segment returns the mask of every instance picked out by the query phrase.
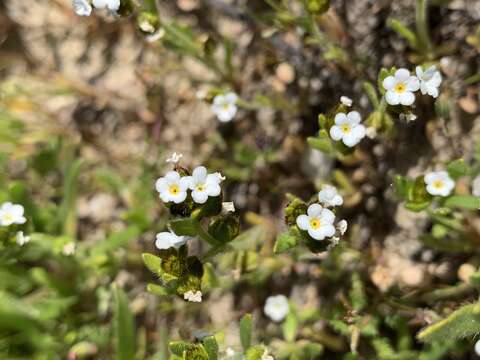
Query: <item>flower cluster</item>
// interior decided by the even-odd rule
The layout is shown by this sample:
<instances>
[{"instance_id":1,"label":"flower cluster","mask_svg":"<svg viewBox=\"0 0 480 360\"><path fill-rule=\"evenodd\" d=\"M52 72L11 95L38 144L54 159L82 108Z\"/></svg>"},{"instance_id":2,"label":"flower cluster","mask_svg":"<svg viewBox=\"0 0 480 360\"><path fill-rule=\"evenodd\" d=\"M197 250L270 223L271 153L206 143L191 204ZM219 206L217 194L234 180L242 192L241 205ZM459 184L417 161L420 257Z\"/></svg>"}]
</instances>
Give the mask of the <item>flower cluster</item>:
<instances>
[{"instance_id":1,"label":"flower cluster","mask_svg":"<svg viewBox=\"0 0 480 360\"><path fill-rule=\"evenodd\" d=\"M99 10L106 9L109 13L116 14L119 9L121 4L120 0L91 0L93 1L85 0L72 0L72 5L74 10L77 15L82 16L90 16L92 11L92 7Z\"/></svg>"},{"instance_id":2,"label":"flower cluster","mask_svg":"<svg viewBox=\"0 0 480 360\"><path fill-rule=\"evenodd\" d=\"M341 220L335 228L335 215L333 211L327 208L338 206L343 204L343 199L334 186L328 185L324 185L318 195L320 204L316 203L310 205L307 210L307 214L301 214L296 219L296 223L299 228L304 231L307 231L310 237L316 240L323 240L326 238L331 238L335 241L338 241L338 237L333 237L337 233L342 236L346 231L347 225L346 220Z\"/></svg>"},{"instance_id":3,"label":"flower cluster","mask_svg":"<svg viewBox=\"0 0 480 360\"><path fill-rule=\"evenodd\" d=\"M438 97L439 92L438 89L442 81L442 76L435 66L431 66L425 72L421 66L416 66L416 75L412 75L409 70L403 68L396 70L394 74L388 76L383 80L382 84L385 91L385 100L390 105L400 105L411 106L415 101L415 97L414 92L420 90L423 95L428 94L434 98Z\"/></svg>"}]
</instances>

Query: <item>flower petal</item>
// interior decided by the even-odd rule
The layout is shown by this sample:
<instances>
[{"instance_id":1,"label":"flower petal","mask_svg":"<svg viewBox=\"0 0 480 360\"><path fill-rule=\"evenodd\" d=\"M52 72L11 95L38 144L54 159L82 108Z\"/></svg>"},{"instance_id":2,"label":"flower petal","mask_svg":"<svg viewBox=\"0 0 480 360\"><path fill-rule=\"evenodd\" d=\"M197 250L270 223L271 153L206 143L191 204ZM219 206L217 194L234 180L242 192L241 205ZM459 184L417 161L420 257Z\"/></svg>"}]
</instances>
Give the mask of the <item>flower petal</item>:
<instances>
[{"instance_id":1,"label":"flower petal","mask_svg":"<svg viewBox=\"0 0 480 360\"><path fill-rule=\"evenodd\" d=\"M406 90L411 92L418 91L420 87L420 82L418 78L414 76L411 76L408 80L406 85Z\"/></svg>"},{"instance_id":2,"label":"flower petal","mask_svg":"<svg viewBox=\"0 0 480 360\"><path fill-rule=\"evenodd\" d=\"M336 125L340 125L343 124L348 123L348 118L346 114L342 112L338 113L337 113L334 120Z\"/></svg>"},{"instance_id":3,"label":"flower petal","mask_svg":"<svg viewBox=\"0 0 480 360\"><path fill-rule=\"evenodd\" d=\"M180 174L178 172L174 171L169 171L164 177L167 182L167 184L170 184L178 182L180 178Z\"/></svg>"},{"instance_id":4,"label":"flower petal","mask_svg":"<svg viewBox=\"0 0 480 360\"><path fill-rule=\"evenodd\" d=\"M408 106L412 105L415 101L415 97L413 93L408 91L405 91L405 92L399 95L400 104L407 106Z\"/></svg>"},{"instance_id":5,"label":"flower petal","mask_svg":"<svg viewBox=\"0 0 480 360\"><path fill-rule=\"evenodd\" d=\"M315 204L317 203L310 205L307 210L307 214L309 217L313 217L315 218L319 217L323 209L323 207L319 204Z\"/></svg>"},{"instance_id":6,"label":"flower petal","mask_svg":"<svg viewBox=\"0 0 480 360\"><path fill-rule=\"evenodd\" d=\"M208 197L208 195L206 191L199 191L195 190L191 193L193 201L199 204L203 204L207 201Z\"/></svg>"},{"instance_id":7,"label":"flower petal","mask_svg":"<svg viewBox=\"0 0 480 360\"><path fill-rule=\"evenodd\" d=\"M396 83L395 77L391 76L387 76L383 81L383 83L382 84L385 90L389 90L393 89Z\"/></svg>"},{"instance_id":8,"label":"flower petal","mask_svg":"<svg viewBox=\"0 0 480 360\"><path fill-rule=\"evenodd\" d=\"M410 77L410 71L404 68L400 68L402 69L398 69L395 73L395 78L397 81L401 81L403 82L407 81Z\"/></svg>"},{"instance_id":9,"label":"flower petal","mask_svg":"<svg viewBox=\"0 0 480 360\"><path fill-rule=\"evenodd\" d=\"M203 166L198 166L200 167L196 167L193 171L192 177L195 184L201 184L205 183L207 175L207 169Z\"/></svg>"},{"instance_id":10,"label":"flower petal","mask_svg":"<svg viewBox=\"0 0 480 360\"><path fill-rule=\"evenodd\" d=\"M306 215L301 215L297 217L296 222L297 226L301 229L303 230L307 230L309 228L310 224L310 220L308 216Z\"/></svg>"},{"instance_id":11,"label":"flower petal","mask_svg":"<svg viewBox=\"0 0 480 360\"><path fill-rule=\"evenodd\" d=\"M351 111L353 112L349 112L347 116L348 119L350 124L355 125L360 123L361 121L361 115L356 111Z\"/></svg>"},{"instance_id":12,"label":"flower petal","mask_svg":"<svg viewBox=\"0 0 480 360\"><path fill-rule=\"evenodd\" d=\"M322 226L325 224L331 224L333 223L335 219L335 215L331 210L327 209L323 209L320 215L320 220L322 224Z\"/></svg>"},{"instance_id":13,"label":"flower petal","mask_svg":"<svg viewBox=\"0 0 480 360\"><path fill-rule=\"evenodd\" d=\"M336 125L333 125L330 129L330 135L333 140L337 141L341 140L344 134L343 133L340 127Z\"/></svg>"},{"instance_id":14,"label":"flower petal","mask_svg":"<svg viewBox=\"0 0 480 360\"><path fill-rule=\"evenodd\" d=\"M387 103L391 105L397 105L400 103L400 99L399 94L392 90L390 90L386 92L385 97Z\"/></svg>"}]
</instances>

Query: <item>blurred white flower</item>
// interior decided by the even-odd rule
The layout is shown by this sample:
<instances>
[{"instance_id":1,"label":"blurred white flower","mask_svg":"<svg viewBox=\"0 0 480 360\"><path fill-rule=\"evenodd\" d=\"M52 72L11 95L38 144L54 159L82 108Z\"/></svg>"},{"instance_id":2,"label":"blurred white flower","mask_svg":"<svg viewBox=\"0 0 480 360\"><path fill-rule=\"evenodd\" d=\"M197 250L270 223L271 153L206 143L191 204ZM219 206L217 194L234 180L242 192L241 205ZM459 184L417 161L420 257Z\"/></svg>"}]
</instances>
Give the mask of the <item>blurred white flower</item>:
<instances>
[{"instance_id":1,"label":"blurred white flower","mask_svg":"<svg viewBox=\"0 0 480 360\"><path fill-rule=\"evenodd\" d=\"M21 246L25 245L27 243L31 240L31 237L29 236L25 236L23 232L24 231L18 231L16 235L16 243Z\"/></svg>"},{"instance_id":2,"label":"blurred white flower","mask_svg":"<svg viewBox=\"0 0 480 360\"><path fill-rule=\"evenodd\" d=\"M353 103L353 100L346 96L341 96L340 98L340 102L344 105L348 107L351 107Z\"/></svg>"},{"instance_id":3,"label":"blurred white flower","mask_svg":"<svg viewBox=\"0 0 480 360\"><path fill-rule=\"evenodd\" d=\"M283 295L272 296L268 297L264 306L264 313L271 319L276 322L280 322L288 315L289 311L289 305L287 297Z\"/></svg>"},{"instance_id":4,"label":"blurred white flower","mask_svg":"<svg viewBox=\"0 0 480 360\"><path fill-rule=\"evenodd\" d=\"M214 197L219 196L221 192L220 183L222 179L219 173L207 174L207 170L204 166L200 166L195 168L191 176L185 178L188 182L188 186L192 191L191 195L193 199L196 203L202 204L206 202L209 196Z\"/></svg>"},{"instance_id":5,"label":"blurred white flower","mask_svg":"<svg viewBox=\"0 0 480 360\"><path fill-rule=\"evenodd\" d=\"M479 357L480 355L480 340L478 340L475 344L474 348L475 352Z\"/></svg>"},{"instance_id":6,"label":"blurred white flower","mask_svg":"<svg viewBox=\"0 0 480 360\"><path fill-rule=\"evenodd\" d=\"M331 185L324 185L321 190L318 194L319 200L322 205L329 207L329 206L333 207L338 206L343 204L343 200L342 196L338 193L337 188Z\"/></svg>"},{"instance_id":7,"label":"blurred white flower","mask_svg":"<svg viewBox=\"0 0 480 360\"><path fill-rule=\"evenodd\" d=\"M473 179L472 184L472 194L475 196L480 197L480 175L478 175Z\"/></svg>"},{"instance_id":8,"label":"blurred white flower","mask_svg":"<svg viewBox=\"0 0 480 360\"><path fill-rule=\"evenodd\" d=\"M344 235L347 230L348 226L348 223L344 218L337 223L337 229L341 235Z\"/></svg>"},{"instance_id":9,"label":"blurred white flower","mask_svg":"<svg viewBox=\"0 0 480 360\"><path fill-rule=\"evenodd\" d=\"M274 360L274 357L273 356L269 354L268 349L265 349L264 353L262 355L261 360Z\"/></svg>"},{"instance_id":10,"label":"blurred white flower","mask_svg":"<svg viewBox=\"0 0 480 360\"><path fill-rule=\"evenodd\" d=\"M186 199L187 195L187 191L190 180L188 179L191 177L181 177L179 173L175 171L169 171L164 177L160 178L156 181L155 187L162 201L167 202L173 201L173 202L178 204L182 202Z\"/></svg>"},{"instance_id":11,"label":"blurred white flower","mask_svg":"<svg viewBox=\"0 0 480 360\"><path fill-rule=\"evenodd\" d=\"M206 99L206 98L208 94L206 90L204 89L200 89L196 91L195 95L198 100L202 100Z\"/></svg>"},{"instance_id":12,"label":"blurred white flower","mask_svg":"<svg viewBox=\"0 0 480 360\"><path fill-rule=\"evenodd\" d=\"M117 12L120 7L120 0L93 0L92 2L93 6L97 9L106 9L111 12Z\"/></svg>"},{"instance_id":13,"label":"blurred white flower","mask_svg":"<svg viewBox=\"0 0 480 360\"><path fill-rule=\"evenodd\" d=\"M24 216L24 209L22 205L14 204L9 202L5 202L0 208L0 226L8 226L14 224L23 224L26 222L26 218Z\"/></svg>"},{"instance_id":14,"label":"blurred white flower","mask_svg":"<svg viewBox=\"0 0 480 360\"><path fill-rule=\"evenodd\" d=\"M345 145L349 147L352 147L359 143L361 139L365 136L366 132L364 125L360 124L361 120L360 114L356 111L353 111L346 114L342 112L338 113L335 117L335 124L330 129L330 135L333 140L337 141L342 140Z\"/></svg>"},{"instance_id":15,"label":"blurred white flower","mask_svg":"<svg viewBox=\"0 0 480 360\"><path fill-rule=\"evenodd\" d=\"M76 244L73 242L69 242L63 246L62 252L65 256L69 256L74 254L76 249Z\"/></svg>"},{"instance_id":16,"label":"blurred white flower","mask_svg":"<svg viewBox=\"0 0 480 360\"><path fill-rule=\"evenodd\" d=\"M234 93L229 91L229 93L217 95L213 100L211 107L212 112L214 113L221 122L228 122L233 119L237 112L237 108L236 103L239 97Z\"/></svg>"},{"instance_id":17,"label":"blurred white flower","mask_svg":"<svg viewBox=\"0 0 480 360\"><path fill-rule=\"evenodd\" d=\"M92 8L90 4L87 0L72 0L72 5L74 10L77 15L82 16L90 16L92 11Z\"/></svg>"},{"instance_id":18,"label":"blurred white flower","mask_svg":"<svg viewBox=\"0 0 480 360\"><path fill-rule=\"evenodd\" d=\"M439 171L435 172L431 172L425 175L424 180L426 187L427 192L432 195L437 196L436 195L445 197L449 195L455 186L455 182L450 178L449 174L445 171Z\"/></svg>"},{"instance_id":19,"label":"blurred white flower","mask_svg":"<svg viewBox=\"0 0 480 360\"><path fill-rule=\"evenodd\" d=\"M424 72L421 66L416 66L416 74L420 82L420 90L423 95L427 94L433 97L433 98L437 98L439 93L438 89L442 81L441 73L437 70L435 66L431 66Z\"/></svg>"},{"instance_id":20,"label":"blurred white flower","mask_svg":"<svg viewBox=\"0 0 480 360\"><path fill-rule=\"evenodd\" d=\"M301 215L297 217L296 222L299 228L308 232L311 237L316 240L322 240L327 237L332 237L335 233L335 228L333 224L335 217L334 213L328 209L323 208L320 204L313 204L308 207L307 211L307 215Z\"/></svg>"},{"instance_id":21,"label":"blurred white flower","mask_svg":"<svg viewBox=\"0 0 480 360\"><path fill-rule=\"evenodd\" d=\"M183 154L174 152L171 156L166 159L166 162L169 163L174 163L174 164L178 163L183 156Z\"/></svg>"},{"instance_id":22,"label":"blurred white flower","mask_svg":"<svg viewBox=\"0 0 480 360\"><path fill-rule=\"evenodd\" d=\"M201 302L202 300L202 295L201 291L198 291L194 292L191 290L190 290L185 293L184 294L184 299L191 302Z\"/></svg>"},{"instance_id":23,"label":"blurred white flower","mask_svg":"<svg viewBox=\"0 0 480 360\"><path fill-rule=\"evenodd\" d=\"M225 353L227 357L230 357L235 356L235 351L231 348L229 347L227 348Z\"/></svg>"},{"instance_id":24,"label":"blurred white flower","mask_svg":"<svg viewBox=\"0 0 480 360\"><path fill-rule=\"evenodd\" d=\"M402 68L397 70L393 76L386 77L383 81L383 86L386 91L385 98L387 103L391 105L397 105L399 104L408 106L414 104L415 98L413 92L418 90L420 87L420 82L418 78L414 76L411 76L410 72L406 69Z\"/></svg>"},{"instance_id":25,"label":"blurred white flower","mask_svg":"<svg viewBox=\"0 0 480 360\"><path fill-rule=\"evenodd\" d=\"M176 248L177 249L179 248L186 243L189 238L190 237L183 236L179 236L174 233L172 231L168 232L161 232L156 235L155 245L159 250L168 249L172 247Z\"/></svg>"}]
</instances>

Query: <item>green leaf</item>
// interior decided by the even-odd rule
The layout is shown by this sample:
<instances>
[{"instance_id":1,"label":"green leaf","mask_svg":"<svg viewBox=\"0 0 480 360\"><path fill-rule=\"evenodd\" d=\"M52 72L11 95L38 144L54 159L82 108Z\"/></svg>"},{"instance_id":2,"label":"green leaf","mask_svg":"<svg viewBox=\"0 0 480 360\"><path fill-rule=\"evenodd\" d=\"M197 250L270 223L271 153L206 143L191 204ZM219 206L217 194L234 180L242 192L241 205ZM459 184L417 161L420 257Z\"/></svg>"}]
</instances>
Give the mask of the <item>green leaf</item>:
<instances>
[{"instance_id":1,"label":"green leaf","mask_svg":"<svg viewBox=\"0 0 480 360\"><path fill-rule=\"evenodd\" d=\"M364 286L361 279L359 274L355 272L352 275L352 286L349 295L352 306L356 311L361 311L365 307L367 303L367 299L365 293Z\"/></svg>"},{"instance_id":2,"label":"green leaf","mask_svg":"<svg viewBox=\"0 0 480 360\"><path fill-rule=\"evenodd\" d=\"M363 88L369 99L372 105L375 109L378 109L380 105L380 101L379 100L378 95L373 85L369 82L364 82L363 84Z\"/></svg>"},{"instance_id":3,"label":"green leaf","mask_svg":"<svg viewBox=\"0 0 480 360\"><path fill-rule=\"evenodd\" d=\"M182 218L180 219L176 219L169 222L170 226L172 230L176 235L181 236L189 236L193 237L198 235L198 228L199 224L197 220L196 219L188 218Z\"/></svg>"},{"instance_id":4,"label":"green leaf","mask_svg":"<svg viewBox=\"0 0 480 360\"><path fill-rule=\"evenodd\" d=\"M245 358L247 360L261 360L262 357L265 352L265 348L262 346L258 345L248 349L248 351L246 351Z\"/></svg>"},{"instance_id":5,"label":"green leaf","mask_svg":"<svg viewBox=\"0 0 480 360\"><path fill-rule=\"evenodd\" d=\"M239 234L240 230L240 223L237 215L229 214L217 217L211 222L209 226L208 231L212 237L220 243L225 244L233 240Z\"/></svg>"},{"instance_id":6,"label":"green leaf","mask_svg":"<svg viewBox=\"0 0 480 360\"><path fill-rule=\"evenodd\" d=\"M116 360L134 360L135 358L136 347L135 340L135 326L133 314L131 312L128 305L128 299L124 292L120 288L113 286L115 308L114 313L114 324L116 348Z\"/></svg>"},{"instance_id":7,"label":"green leaf","mask_svg":"<svg viewBox=\"0 0 480 360\"><path fill-rule=\"evenodd\" d=\"M274 247L274 253L279 254L286 252L291 249L297 246L298 242L297 237L293 236L290 232L286 232L281 234L277 237Z\"/></svg>"},{"instance_id":8,"label":"green leaf","mask_svg":"<svg viewBox=\"0 0 480 360\"><path fill-rule=\"evenodd\" d=\"M161 259L158 257L154 255L147 253L143 253L142 256L143 261L147 268L154 273L157 274L161 268Z\"/></svg>"},{"instance_id":9,"label":"green leaf","mask_svg":"<svg viewBox=\"0 0 480 360\"><path fill-rule=\"evenodd\" d=\"M320 137L309 137L308 136L307 141L310 147L328 154L333 154L334 152L334 148L331 139L327 136L328 137L322 136L318 136Z\"/></svg>"},{"instance_id":10,"label":"green leaf","mask_svg":"<svg viewBox=\"0 0 480 360\"><path fill-rule=\"evenodd\" d=\"M471 170L469 166L467 165L463 159L457 159L447 165L447 170L449 174L453 179L457 179L461 177L469 174Z\"/></svg>"},{"instance_id":11,"label":"green leaf","mask_svg":"<svg viewBox=\"0 0 480 360\"><path fill-rule=\"evenodd\" d=\"M465 195L463 196L452 196L446 199L444 205L448 207L454 207L461 208L469 210L479 210L480 208L480 197L473 196L469 195Z\"/></svg>"},{"instance_id":12,"label":"green leaf","mask_svg":"<svg viewBox=\"0 0 480 360\"><path fill-rule=\"evenodd\" d=\"M68 236L75 237L76 233L77 220L76 217L76 208L75 204L77 196L77 191L78 179L83 161L79 159L70 164L70 165L66 171L63 187L63 195L62 202L60 205L58 215L58 224L61 229L61 233Z\"/></svg>"},{"instance_id":13,"label":"green leaf","mask_svg":"<svg viewBox=\"0 0 480 360\"><path fill-rule=\"evenodd\" d=\"M169 343L169 345L170 351L175 355L179 357L182 357L184 352L186 351L190 344L186 342L182 341L173 341Z\"/></svg>"},{"instance_id":14,"label":"green leaf","mask_svg":"<svg viewBox=\"0 0 480 360\"><path fill-rule=\"evenodd\" d=\"M167 289L165 287L150 283L150 284L147 285L147 291L158 296L162 296L162 297L171 295Z\"/></svg>"},{"instance_id":15,"label":"green leaf","mask_svg":"<svg viewBox=\"0 0 480 360\"><path fill-rule=\"evenodd\" d=\"M297 333L298 324L298 320L295 313L291 310L282 325L283 336L284 338L287 342L291 342L295 341Z\"/></svg>"},{"instance_id":16,"label":"green leaf","mask_svg":"<svg viewBox=\"0 0 480 360\"><path fill-rule=\"evenodd\" d=\"M252 335L252 316L251 314L247 314L242 317L242 318L240 322L240 338L242 346L245 352L249 349L251 345Z\"/></svg>"},{"instance_id":17,"label":"green leaf","mask_svg":"<svg viewBox=\"0 0 480 360\"><path fill-rule=\"evenodd\" d=\"M210 360L217 360L218 356L218 353L219 349L218 344L214 336L208 336L203 339L202 340L204 347L208 355L209 359Z\"/></svg>"},{"instance_id":18,"label":"green leaf","mask_svg":"<svg viewBox=\"0 0 480 360\"><path fill-rule=\"evenodd\" d=\"M436 341L441 342L449 340L459 339L477 336L480 332L480 303L466 305L455 311L446 318L437 322L418 333L417 338L422 341L430 343Z\"/></svg>"},{"instance_id":19,"label":"green leaf","mask_svg":"<svg viewBox=\"0 0 480 360\"><path fill-rule=\"evenodd\" d=\"M391 18L387 20L387 26L397 33L400 36L406 40L411 48L413 49L417 49L418 47L418 42L416 34L411 30L408 28L400 21L399 20Z\"/></svg>"}]
</instances>

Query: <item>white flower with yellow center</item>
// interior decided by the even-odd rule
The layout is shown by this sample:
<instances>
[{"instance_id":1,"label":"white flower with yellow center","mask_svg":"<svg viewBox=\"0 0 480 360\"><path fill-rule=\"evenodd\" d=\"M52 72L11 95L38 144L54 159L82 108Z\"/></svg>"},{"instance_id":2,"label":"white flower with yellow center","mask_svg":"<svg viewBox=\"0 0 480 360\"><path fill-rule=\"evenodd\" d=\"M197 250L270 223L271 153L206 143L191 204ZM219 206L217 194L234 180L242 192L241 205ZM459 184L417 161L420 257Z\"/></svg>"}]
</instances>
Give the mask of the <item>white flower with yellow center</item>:
<instances>
[{"instance_id":1,"label":"white flower with yellow center","mask_svg":"<svg viewBox=\"0 0 480 360\"><path fill-rule=\"evenodd\" d=\"M174 233L172 231L168 232L163 232L159 233L156 235L155 246L160 250L165 250L173 247L177 249L179 248L186 243L189 238L190 237L183 236L179 236Z\"/></svg>"},{"instance_id":2,"label":"white flower with yellow center","mask_svg":"<svg viewBox=\"0 0 480 360\"><path fill-rule=\"evenodd\" d=\"M399 105L399 104L407 106L414 104L415 98L413 92L417 91L420 87L420 83L418 78L414 76L411 76L410 72L406 69L401 68L397 70L393 76L386 77L383 81L383 86L386 90L385 99L388 104L393 105Z\"/></svg>"},{"instance_id":3,"label":"white flower with yellow center","mask_svg":"<svg viewBox=\"0 0 480 360\"><path fill-rule=\"evenodd\" d=\"M362 138L366 135L366 130L364 125L360 124L361 120L360 114L356 111L352 111L347 114L341 112L335 115L335 123L330 129L330 135L333 140L338 141L342 140L345 145L349 147L352 147L359 143Z\"/></svg>"},{"instance_id":4,"label":"white flower with yellow center","mask_svg":"<svg viewBox=\"0 0 480 360\"><path fill-rule=\"evenodd\" d=\"M445 197L449 195L454 188L455 184L454 180L450 178L449 174L445 171L438 171L436 172L430 172L424 176L424 181L426 185L426 189L429 194L436 196L441 196Z\"/></svg>"},{"instance_id":5,"label":"white flower with yellow center","mask_svg":"<svg viewBox=\"0 0 480 360\"><path fill-rule=\"evenodd\" d=\"M439 91L438 89L442 81L442 77L440 72L436 70L435 65L430 67L424 72L421 66L416 66L416 74L420 82L420 89L422 94L424 95L428 94L434 98L438 98Z\"/></svg>"},{"instance_id":6,"label":"white flower with yellow center","mask_svg":"<svg viewBox=\"0 0 480 360\"><path fill-rule=\"evenodd\" d=\"M116 13L119 9L120 7L120 0L93 0L92 2L93 6L97 9L106 9L110 12Z\"/></svg>"},{"instance_id":7,"label":"white flower with yellow center","mask_svg":"<svg viewBox=\"0 0 480 360\"><path fill-rule=\"evenodd\" d=\"M276 322L280 322L288 315L289 311L289 305L287 297L283 295L272 296L268 297L264 306L264 313L271 319Z\"/></svg>"},{"instance_id":8,"label":"white flower with yellow center","mask_svg":"<svg viewBox=\"0 0 480 360\"><path fill-rule=\"evenodd\" d=\"M17 204L13 204L9 202L5 202L0 208L0 226L8 226L14 224L23 224L26 222L26 218L24 216L24 210L23 206Z\"/></svg>"},{"instance_id":9,"label":"white flower with yellow center","mask_svg":"<svg viewBox=\"0 0 480 360\"><path fill-rule=\"evenodd\" d=\"M297 217L296 222L299 228L308 232L311 237L316 240L322 240L328 237L332 237L335 233L335 228L333 224L335 219L334 213L328 209L323 208L320 204L313 204L308 207L307 211L307 215L301 215Z\"/></svg>"},{"instance_id":10,"label":"white flower with yellow center","mask_svg":"<svg viewBox=\"0 0 480 360\"><path fill-rule=\"evenodd\" d=\"M201 302L202 300L202 292L198 290L196 291L188 290L190 291L185 292L184 295L184 299L191 302Z\"/></svg>"},{"instance_id":11,"label":"white flower with yellow center","mask_svg":"<svg viewBox=\"0 0 480 360\"><path fill-rule=\"evenodd\" d=\"M155 185L156 189L159 193L161 200L165 202L173 202L177 204L181 203L186 199L188 186L190 181L189 180L190 177L181 177L179 173L175 171L170 171L163 177L158 179Z\"/></svg>"},{"instance_id":12,"label":"white flower with yellow center","mask_svg":"<svg viewBox=\"0 0 480 360\"><path fill-rule=\"evenodd\" d=\"M343 204L343 197L340 195L335 187L331 185L324 185L321 190L318 194L319 200L321 204L328 207L328 206L332 207L339 206Z\"/></svg>"},{"instance_id":13,"label":"white flower with yellow center","mask_svg":"<svg viewBox=\"0 0 480 360\"><path fill-rule=\"evenodd\" d=\"M191 176L186 178L188 182L188 186L191 191L192 199L193 197L194 202L201 204L205 203L209 197L215 197L220 195L221 191L220 183L223 179L219 173L207 174L207 170L204 166L200 166L195 168Z\"/></svg>"},{"instance_id":14,"label":"white flower with yellow center","mask_svg":"<svg viewBox=\"0 0 480 360\"><path fill-rule=\"evenodd\" d=\"M17 244L21 246L25 245L27 243L31 240L31 237L29 236L25 236L23 232L24 231L18 231L15 238Z\"/></svg>"},{"instance_id":15,"label":"white flower with yellow center","mask_svg":"<svg viewBox=\"0 0 480 360\"><path fill-rule=\"evenodd\" d=\"M236 103L239 97L234 93L229 91L229 93L217 95L213 100L211 107L212 112L214 113L221 122L228 122L233 119L237 112L237 108Z\"/></svg>"},{"instance_id":16,"label":"white flower with yellow center","mask_svg":"<svg viewBox=\"0 0 480 360\"><path fill-rule=\"evenodd\" d=\"M82 16L90 16L92 11L92 8L90 4L87 0L72 0L72 5L74 10L77 15Z\"/></svg>"}]
</instances>

